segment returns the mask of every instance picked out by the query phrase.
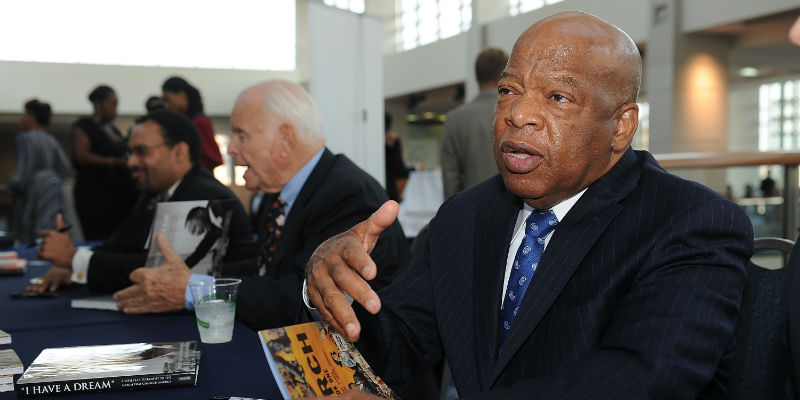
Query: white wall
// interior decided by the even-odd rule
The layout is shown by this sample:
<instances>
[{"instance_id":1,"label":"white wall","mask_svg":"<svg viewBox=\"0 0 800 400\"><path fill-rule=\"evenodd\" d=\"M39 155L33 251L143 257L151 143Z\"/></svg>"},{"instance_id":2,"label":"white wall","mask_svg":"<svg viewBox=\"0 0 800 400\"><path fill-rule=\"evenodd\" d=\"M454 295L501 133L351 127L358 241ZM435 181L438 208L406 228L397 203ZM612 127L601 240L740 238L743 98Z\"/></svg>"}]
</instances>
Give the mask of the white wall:
<instances>
[{"instance_id":1,"label":"white wall","mask_svg":"<svg viewBox=\"0 0 800 400\"><path fill-rule=\"evenodd\" d=\"M389 98L465 81L472 66L464 62L468 49L467 34L463 33L456 36L442 40L404 52L385 55L383 60L384 64L384 96Z\"/></svg>"},{"instance_id":2,"label":"white wall","mask_svg":"<svg viewBox=\"0 0 800 400\"><path fill-rule=\"evenodd\" d=\"M684 0L682 6L682 17L683 33L689 33L720 25L732 23L799 8L800 4L797 0Z\"/></svg>"},{"instance_id":3,"label":"white wall","mask_svg":"<svg viewBox=\"0 0 800 400\"><path fill-rule=\"evenodd\" d=\"M381 20L372 16L355 14L313 2L308 2L309 44L309 90L316 101L322 114L327 145L335 153L343 153L380 182L384 182L383 119L383 105L381 55L383 30Z\"/></svg>"},{"instance_id":4,"label":"white wall","mask_svg":"<svg viewBox=\"0 0 800 400\"><path fill-rule=\"evenodd\" d=\"M144 112L144 101L151 95L160 95L162 82L171 75L179 75L185 78L199 89L203 97L207 115L229 115L235 98L242 89L259 81L272 78L282 78L297 81L298 77L296 72L229 70L95 65L18 62L0 61L0 112L21 113L25 101L35 96L50 103L56 113L90 113L92 109L88 99L89 92L99 84L107 84L114 88L120 98L118 113L136 115Z\"/></svg>"},{"instance_id":5,"label":"white wall","mask_svg":"<svg viewBox=\"0 0 800 400\"><path fill-rule=\"evenodd\" d=\"M646 42L649 35L649 2L642 0L567 0L546 7L513 17L509 17L486 24L486 30L487 46L498 47L510 52L513 45L519 35L535 22L554 13L562 11L575 10L586 12L596 16L616 25L626 32L637 43Z\"/></svg>"}]
</instances>

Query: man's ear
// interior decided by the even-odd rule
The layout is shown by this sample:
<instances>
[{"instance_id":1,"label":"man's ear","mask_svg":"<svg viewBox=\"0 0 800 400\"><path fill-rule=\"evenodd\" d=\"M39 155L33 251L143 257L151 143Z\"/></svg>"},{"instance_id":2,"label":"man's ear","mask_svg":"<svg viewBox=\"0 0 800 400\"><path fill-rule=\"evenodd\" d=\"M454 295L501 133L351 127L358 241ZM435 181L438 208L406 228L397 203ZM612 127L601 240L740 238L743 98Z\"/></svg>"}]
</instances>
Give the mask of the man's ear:
<instances>
[{"instance_id":1,"label":"man's ear","mask_svg":"<svg viewBox=\"0 0 800 400\"><path fill-rule=\"evenodd\" d=\"M181 141L173 146L173 150L175 154L178 159L184 159L190 162L190 153L188 143Z\"/></svg>"},{"instance_id":2,"label":"man's ear","mask_svg":"<svg viewBox=\"0 0 800 400\"><path fill-rule=\"evenodd\" d=\"M638 126L638 115L639 109L637 103L627 103L620 107L616 115L614 122L614 132L612 138L612 151L615 153L621 153L627 150L631 143Z\"/></svg>"},{"instance_id":3,"label":"man's ear","mask_svg":"<svg viewBox=\"0 0 800 400\"><path fill-rule=\"evenodd\" d=\"M292 124L286 123L281 123L278 129L278 136L279 154L287 159L290 158L297 143L297 134L295 129Z\"/></svg>"}]
</instances>

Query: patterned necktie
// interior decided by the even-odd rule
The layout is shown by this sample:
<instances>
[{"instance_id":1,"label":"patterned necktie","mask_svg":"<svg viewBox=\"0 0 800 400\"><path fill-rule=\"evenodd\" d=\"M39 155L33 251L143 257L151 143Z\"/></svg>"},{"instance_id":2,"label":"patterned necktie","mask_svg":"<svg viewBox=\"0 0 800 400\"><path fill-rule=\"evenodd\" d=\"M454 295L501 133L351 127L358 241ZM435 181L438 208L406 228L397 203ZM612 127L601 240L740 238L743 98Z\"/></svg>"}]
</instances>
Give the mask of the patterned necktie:
<instances>
[{"instance_id":1,"label":"patterned necktie","mask_svg":"<svg viewBox=\"0 0 800 400\"><path fill-rule=\"evenodd\" d=\"M263 240L257 265L260 276L264 276L266 272L266 268L272 260L272 257L277 247L285 220L284 210L287 203L282 199L279 193L269 199L265 199L261 201L269 201L268 205L266 209L265 224L263 235Z\"/></svg>"},{"instance_id":2,"label":"patterned necktie","mask_svg":"<svg viewBox=\"0 0 800 400\"><path fill-rule=\"evenodd\" d=\"M545 237L555 226L559 221L552 211L538 211L534 210L526 220L525 235L517 251L507 286L505 297L501 309L499 340L499 348L501 349L515 317L527 288L541 258L544 249Z\"/></svg>"}]
</instances>

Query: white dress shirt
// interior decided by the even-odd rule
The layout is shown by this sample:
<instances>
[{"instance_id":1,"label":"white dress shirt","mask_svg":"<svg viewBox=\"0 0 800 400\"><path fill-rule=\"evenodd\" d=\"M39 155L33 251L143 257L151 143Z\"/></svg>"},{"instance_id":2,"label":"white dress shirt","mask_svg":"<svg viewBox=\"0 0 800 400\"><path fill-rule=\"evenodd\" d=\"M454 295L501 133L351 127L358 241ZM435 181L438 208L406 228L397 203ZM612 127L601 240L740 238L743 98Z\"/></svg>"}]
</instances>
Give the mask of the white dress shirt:
<instances>
[{"instance_id":1,"label":"white dress shirt","mask_svg":"<svg viewBox=\"0 0 800 400\"><path fill-rule=\"evenodd\" d=\"M508 282L511 273L514 260L518 249L525 235L525 222L534 209L525 203L524 207L519 211L509 249L502 289L501 303L504 301ZM560 223L562 220L583 194L587 190L585 189L577 194L559 203L551 208ZM555 229L551 230L545 237L544 249L545 251L555 230L559 227L556 225ZM533 278L535 280L535 273Z\"/></svg>"}]
</instances>

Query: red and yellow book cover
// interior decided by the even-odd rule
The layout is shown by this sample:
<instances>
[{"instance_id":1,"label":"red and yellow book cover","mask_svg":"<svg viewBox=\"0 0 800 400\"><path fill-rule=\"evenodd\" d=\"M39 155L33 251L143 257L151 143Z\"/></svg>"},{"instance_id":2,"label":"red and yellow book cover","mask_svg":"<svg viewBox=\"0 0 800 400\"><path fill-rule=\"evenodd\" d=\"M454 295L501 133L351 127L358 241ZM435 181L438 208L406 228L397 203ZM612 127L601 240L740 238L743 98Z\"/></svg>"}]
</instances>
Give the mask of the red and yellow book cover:
<instances>
[{"instance_id":1,"label":"red and yellow book cover","mask_svg":"<svg viewBox=\"0 0 800 400\"><path fill-rule=\"evenodd\" d=\"M338 395L350 389L356 389L382 397L392 399L398 399L388 387L372 370L354 346L326 322L314 322L260 331L259 335L272 372L285 400L302 397Z\"/></svg>"}]
</instances>

